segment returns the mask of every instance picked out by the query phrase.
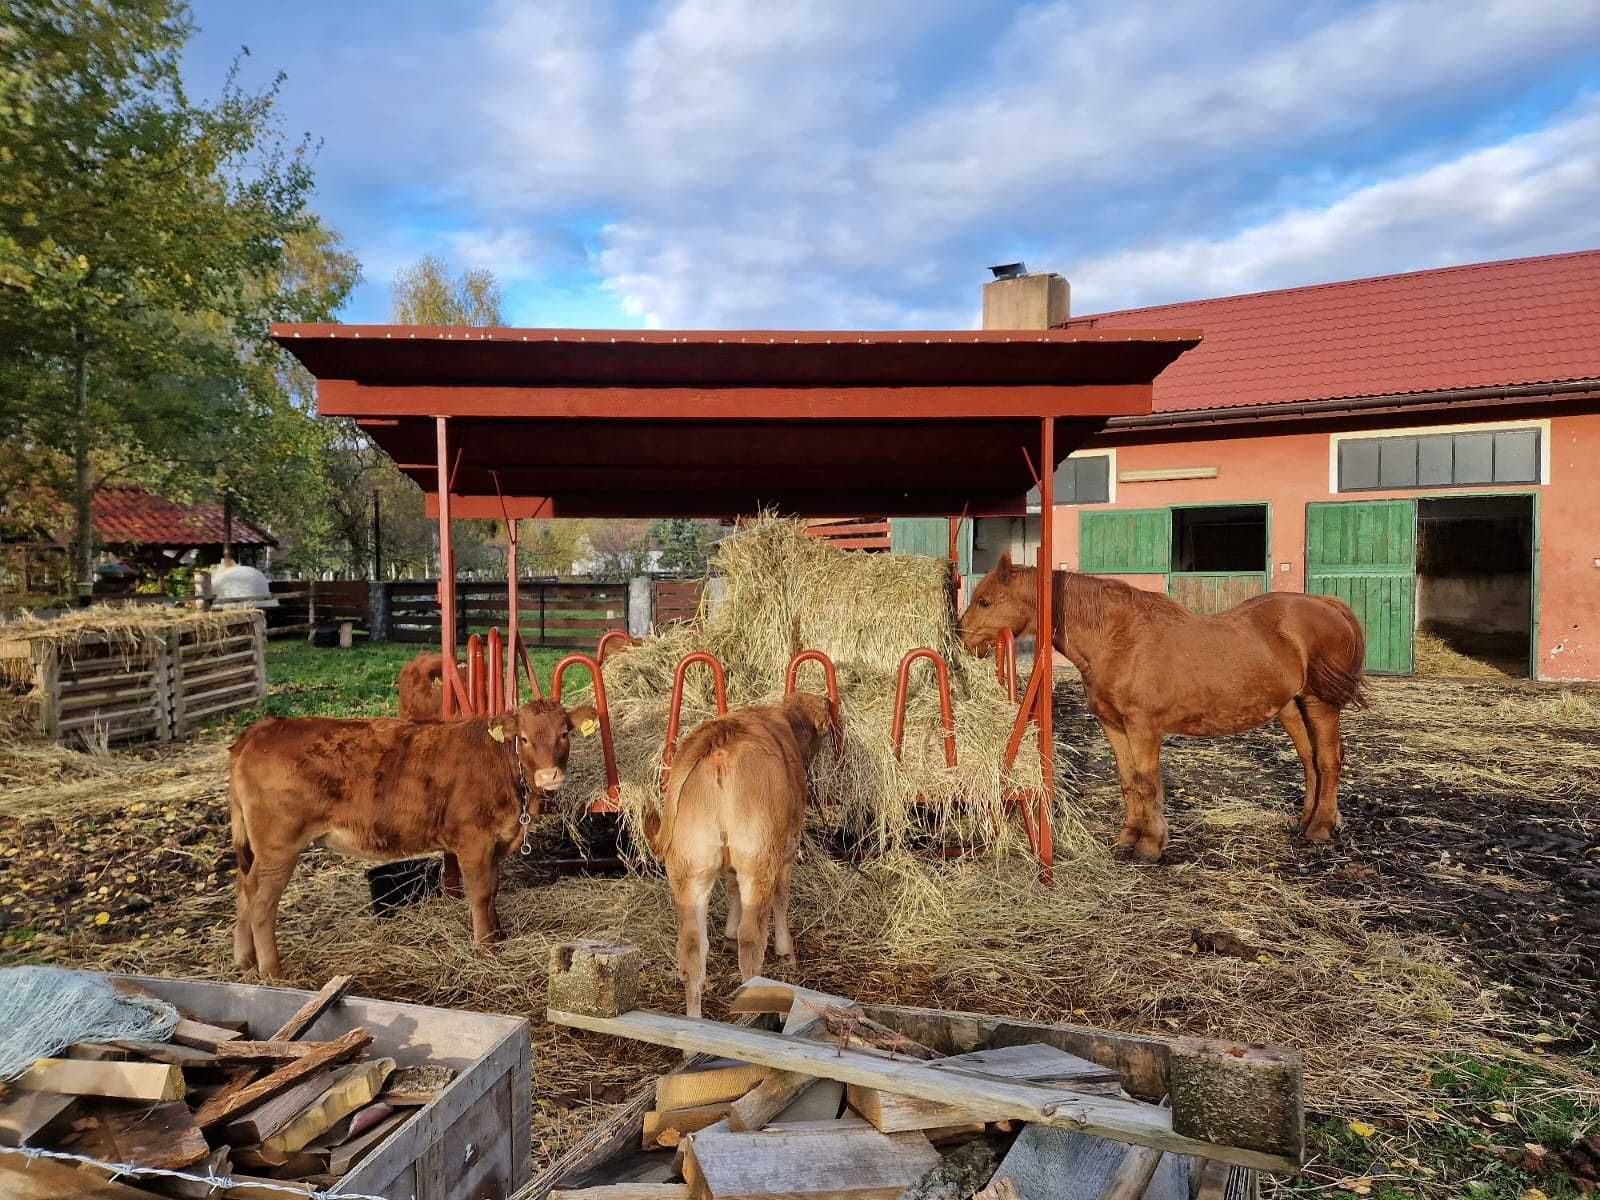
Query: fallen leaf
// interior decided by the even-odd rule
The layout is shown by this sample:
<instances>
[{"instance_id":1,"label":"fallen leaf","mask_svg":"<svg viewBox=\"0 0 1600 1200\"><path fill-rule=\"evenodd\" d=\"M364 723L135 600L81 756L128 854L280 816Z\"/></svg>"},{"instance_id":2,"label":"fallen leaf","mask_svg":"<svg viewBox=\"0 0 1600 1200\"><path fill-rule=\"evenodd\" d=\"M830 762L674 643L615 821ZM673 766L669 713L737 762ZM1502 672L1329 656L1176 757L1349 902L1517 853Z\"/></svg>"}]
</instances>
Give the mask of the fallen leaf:
<instances>
[{"instance_id":1,"label":"fallen leaf","mask_svg":"<svg viewBox=\"0 0 1600 1200\"><path fill-rule=\"evenodd\" d=\"M1377 1131L1375 1126L1367 1122L1359 1120L1355 1120L1348 1123L1350 1130L1354 1133L1363 1138L1371 1138Z\"/></svg>"},{"instance_id":2,"label":"fallen leaf","mask_svg":"<svg viewBox=\"0 0 1600 1200\"><path fill-rule=\"evenodd\" d=\"M93 923L98 926L102 926L106 924L110 921L110 914L106 911L100 911L93 919Z\"/></svg>"}]
</instances>

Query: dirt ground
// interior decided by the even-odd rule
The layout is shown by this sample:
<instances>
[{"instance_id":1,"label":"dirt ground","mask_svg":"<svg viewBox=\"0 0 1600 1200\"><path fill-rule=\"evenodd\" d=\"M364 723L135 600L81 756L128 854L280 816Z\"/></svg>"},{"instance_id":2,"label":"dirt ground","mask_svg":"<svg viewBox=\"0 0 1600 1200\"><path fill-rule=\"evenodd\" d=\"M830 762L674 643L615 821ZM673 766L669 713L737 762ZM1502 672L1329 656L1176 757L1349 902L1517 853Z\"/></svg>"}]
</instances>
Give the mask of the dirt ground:
<instances>
[{"instance_id":1,"label":"dirt ground","mask_svg":"<svg viewBox=\"0 0 1600 1200\"><path fill-rule=\"evenodd\" d=\"M1600 1036L1600 690L1572 691L1508 680L1376 680L1373 709L1347 717L1345 778L1340 796L1345 828L1330 848L1304 847L1268 868L1336 897L1358 900L1372 923L1404 932L1430 934L1460 949L1502 993L1507 1009L1528 1021L1566 1024L1574 1045ZM1296 812L1300 762L1277 724L1225 741L1175 738L1165 747L1162 766L1174 836L1164 865L1238 861L1243 848L1228 809L1251 800ZM1097 826L1114 837L1119 810L1114 765L1074 686L1057 688L1062 740L1089 747L1084 763L1091 785Z\"/></svg>"},{"instance_id":2,"label":"dirt ground","mask_svg":"<svg viewBox=\"0 0 1600 1200\"><path fill-rule=\"evenodd\" d=\"M1027 864L927 867L942 892L885 870L807 864L796 885L801 981L868 999L972 1008L1141 1031L1268 1036L1305 1047L1314 1160L1296 1190L1340 1188L1357 1195L1519 1197L1536 1185L1550 1200L1590 1193L1600 1177L1596 1036L1600 1034L1600 692L1498 680L1375 680L1373 709L1348 718L1344 833L1333 847L1303 847L1291 839L1302 773L1286 736L1274 727L1232 740L1169 742L1163 761L1173 839L1165 862L1057 879L1086 911L1047 918ZM0 964L31 960L238 979L229 957L232 896L225 785L226 729L180 746L81 761L0 753ZM471 953L458 901L429 901L396 922L371 917L361 867L311 853L291 886L282 921L286 958L299 986L351 969L371 995L527 1014L535 1021L536 1147L550 1154L601 1119L670 1054L552 1030L542 1022L543 959L552 940L601 932L641 941L653 963L646 1000L666 1007L680 1002L670 971L671 917L657 879L559 880L519 862L509 868L501 906L512 941L494 960ZM1085 780L1081 811L1093 839L1108 843L1121 819L1113 762L1073 680L1058 685L1059 743ZM728 954L717 954L710 990L724 995L735 979ZM1318 1044L1321 1022L1340 1025L1339 1038ZM1225 934L1244 934L1246 955L1236 958ZM1372 1014L1356 1006L1371 973ZM1014 916L1016 940L994 940ZM1217 896L1216 913L1193 900Z\"/></svg>"}]
</instances>

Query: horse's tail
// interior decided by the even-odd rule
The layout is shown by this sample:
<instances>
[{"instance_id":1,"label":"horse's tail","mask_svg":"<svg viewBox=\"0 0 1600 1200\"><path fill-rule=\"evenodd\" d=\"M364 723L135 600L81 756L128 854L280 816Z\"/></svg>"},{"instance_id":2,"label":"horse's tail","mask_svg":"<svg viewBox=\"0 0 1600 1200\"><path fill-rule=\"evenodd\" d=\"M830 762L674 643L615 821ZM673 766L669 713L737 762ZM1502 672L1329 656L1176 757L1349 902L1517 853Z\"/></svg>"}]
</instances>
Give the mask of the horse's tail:
<instances>
[{"instance_id":1,"label":"horse's tail","mask_svg":"<svg viewBox=\"0 0 1600 1200\"><path fill-rule=\"evenodd\" d=\"M1347 707L1367 708L1371 705L1364 674L1366 638L1360 620L1347 604L1333 597L1320 597L1334 609L1342 627L1320 647L1320 653L1313 655L1308 665L1308 690L1319 699L1339 709Z\"/></svg>"}]
</instances>

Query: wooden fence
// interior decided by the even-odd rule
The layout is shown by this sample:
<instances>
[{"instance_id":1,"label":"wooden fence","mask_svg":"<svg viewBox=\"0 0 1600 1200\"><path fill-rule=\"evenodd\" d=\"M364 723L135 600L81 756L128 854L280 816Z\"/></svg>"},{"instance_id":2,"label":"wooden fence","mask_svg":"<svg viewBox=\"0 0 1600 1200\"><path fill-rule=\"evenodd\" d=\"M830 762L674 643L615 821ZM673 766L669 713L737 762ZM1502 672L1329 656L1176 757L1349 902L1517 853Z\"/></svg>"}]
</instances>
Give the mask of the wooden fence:
<instances>
[{"instance_id":1,"label":"wooden fence","mask_svg":"<svg viewBox=\"0 0 1600 1200\"><path fill-rule=\"evenodd\" d=\"M214 626L187 624L180 618L158 630L142 630L137 638L92 636L76 639L69 653L47 636L0 643L0 657L31 661L38 698L42 733L58 741L112 744L150 738L163 741L192 732L204 719L253 704L265 696L264 623L259 609L230 613L220 636Z\"/></svg>"},{"instance_id":2,"label":"wooden fence","mask_svg":"<svg viewBox=\"0 0 1600 1200\"><path fill-rule=\"evenodd\" d=\"M366 580L343 581L309 580L279 580L268 583L271 594L278 602L276 607L265 610L269 638L309 632L315 624L325 620L350 620L363 629L369 622L369 584Z\"/></svg>"},{"instance_id":3,"label":"wooden fence","mask_svg":"<svg viewBox=\"0 0 1600 1200\"><path fill-rule=\"evenodd\" d=\"M653 625L658 630L669 624L692 620L697 616L706 585L705 578L689 579L656 579L652 581L653 599Z\"/></svg>"},{"instance_id":4,"label":"wooden fence","mask_svg":"<svg viewBox=\"0 0 1600 1200\"><path fill-rule=\"evenodd\" d=\"M839 518L813 518L806 521L805 534L825 540L841 549L854 550L887 551L891 549L890 522L882 518L843 517Z\"/></svg>"},{"instance_id":5,"label":"wooden fence","mask_svg":"<svg viewBox=\"0 0 1600 1200\"><path fill-rule=\"evenodd\" d=\"M592 649L603 632L627 629L628 584L527 581L519 582L519 627L527 646ZM440 617L436 581L397 581L384 585L388 591L388 638L397 642L439 643ZM506 583L472 583L463 581L456 584L457 633L463 642L468 634L506 625L508 590Z\"/></svg>"}]
</instances>

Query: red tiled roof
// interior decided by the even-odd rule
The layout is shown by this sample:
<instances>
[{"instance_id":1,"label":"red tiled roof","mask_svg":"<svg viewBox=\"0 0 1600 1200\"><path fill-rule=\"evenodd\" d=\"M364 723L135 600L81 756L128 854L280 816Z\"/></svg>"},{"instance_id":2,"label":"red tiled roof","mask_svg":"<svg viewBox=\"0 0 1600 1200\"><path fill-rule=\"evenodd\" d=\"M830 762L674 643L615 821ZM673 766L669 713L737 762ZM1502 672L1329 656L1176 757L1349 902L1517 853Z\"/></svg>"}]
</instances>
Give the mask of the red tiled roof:
<instances>
[{"instance_id":1,"label":"red tiled roof","mask_svg":"<svg viewBox=\"0 0 1600 1200\"><path fill-rule=\"evenodd\" d=\"M223 506L212 503L182 505L132 486L115 486L100 489L93 497L92 514L95 527L102 542L111 545L136 544L162 546L189 546L221 544L224 540ZM236 545L276 545L274 539L235 514L233 521L233 539Z\"/></svg>"},{"instance_id":2,"label":"red tiled roof","mask_svg":"<svg viewBox=\"0 0 1600 1200\"><path fill-rule=\"evenodd\" d=\"M1600 379L1600 249L1550 256L1485 263L1079 317L1065 323L1066 327L1196 328L1204 340L1166 369L1154 382L1156 413Z\"/></svg>"}]
</instances>

